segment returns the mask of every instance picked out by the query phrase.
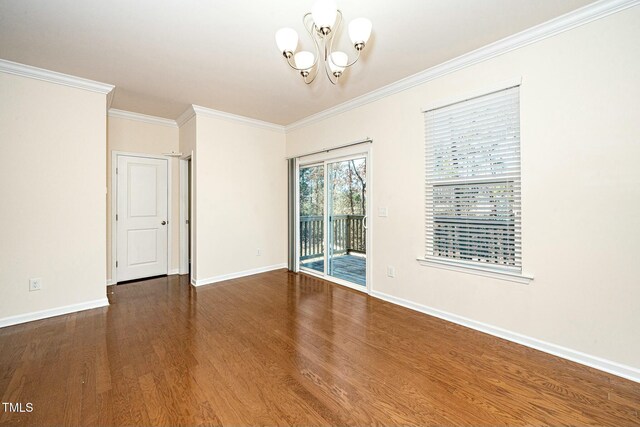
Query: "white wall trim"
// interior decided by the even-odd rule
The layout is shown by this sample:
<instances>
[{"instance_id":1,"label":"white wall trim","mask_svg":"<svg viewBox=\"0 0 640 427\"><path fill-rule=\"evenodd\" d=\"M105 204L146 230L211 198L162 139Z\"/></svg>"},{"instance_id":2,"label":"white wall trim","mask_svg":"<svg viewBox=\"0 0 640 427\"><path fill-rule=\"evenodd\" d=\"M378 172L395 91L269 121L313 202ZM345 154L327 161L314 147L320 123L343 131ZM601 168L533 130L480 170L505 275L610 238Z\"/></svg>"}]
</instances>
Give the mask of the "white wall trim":
<instances>
[{"instance_id":1,"label":"white wall trim","mask_svg":"<svg viewBox=\"0 0 640 427\"><path fill-rule=\"evenodd\" d=\"M450 261L432 258L427 258L417 257L418 263L423 266L437 268L464 273L487 277L524 284L528 284L534 279L533 275L522 273L517 273L506 271L493 270L488 268L484 268L472 265L466 265L460 262Z\"/></svg>"},{"instance_id":2,"label":"white wall trim","mask_svg":"<svg viewBox=\"0 0 640 427\"><path fill-rule=\"evenodd\" d=\"M578 9L485 46L415 74L325 110L302 119L285 126L285 131L288 132L305 127L329 118L403 91L478 63L526 46L599 19L640 4L640 0L600 0Z\"/></svg>"},{"instance_id":3,"label":"white wall trim","mask_svg":"<svg viewBox=\"0 0 640 427\"><path fill-rule=\"evenodd\" d=\"M114 85L99 82L70 75L44 69L14 62L2 59L0 59L0 72L26 77L44 81L99 93L107 95L114 89Z\"/></svg>"},{"instance_id":4,"label":"white wall trim","mask_svg":"<svg viewBox=\"0 0 640 427\"><path fill-rule=\"evenodd\" d=\"M114 283L112 279L107 279L106 282L106 286L114 285Z\"/></svg>"},{"instance_id":5,"label":"white wall trim","mask_svg":"<svg viewBox=\"0 0 640 427\"><path fill-rule=\"evenodd\" d=\"M168 275L176 275L180 274L178 268L176 268L172 269L168 270L167 276Z\"/></svg>"},{"instance_id":6,"label":"white wall trim","mask_svg":"<svg viewBox=\"0 0 640 427\"><path fill-rule=\"evenodd\" d=\"M195 116L207 117L221 119L229 121L236 122L258 128L284 133L286 128L284 126L260 120L225 112L204 107L196 105L190 105L176 120L176 122L179 127L183 125Z\"/></svg>"},{"instance_id":7,"label":"white wall trim","mask_svg":"<svg viewBox=\"0 0 640 427\"><path fill-rule=\"evenodd\" d=\"M287 268L287 263L280 263L282 264L277 264L233 273L216 276L209 278L202 279L196 280L192 279L192 285L197 286L201 286L215 283L223 281L257 274L280 269Z\"/></svg>"},{"instance_id":8,"label":"white wall trim","mask_svg":"<svg viewBox=\"0 0 640 427\"><path fill-rule=\"evenodd\" d=\"M187 109L176 119L176 122L178 126L179 127L183 126L186 123L192 118L196 115L193 105L189 105Z\"/></svg>"},{"instance_id":9,"label":"white wall trim","mask_svg":"<svg viewBox=\"0 0 640 427\"><path fill-rule=\"evenodd\" d=\"M113 91L112 89L106 96L106 110L108 111L111 107L115 93L115 87Z\"/></svg>"},{"instance_id":10,"label":"white wall trim","mask_svg":"<svg viewBox=\"0 0 640 427\"><path fill-rule=\"evenodd\" d=\"M487 95L496 92L522 85L522 76L518 76L510 79L486 85L478 89L440 99L437 99L423 107L420 111L423 113L442 108L455 104L473 99L478 97Z\"/></svg>"},{"instance_id":11,"label":"white wall trim","mask_svg":"<svg viewBox=\"0 0 640 427\"><path fill-rule=\"evenodd\" d=\"M258 128L284 133L286 128L283 126L260 120L238 115L233 114L196 105L191 105L192 108L196 116L215 118L229 121L236 122Z\"/></svg>"},{"instance_id":12,"label":"white wall trim","mask_svg":"<svg viewBox=\"0 0 640 427\"><path fill-rule=\"evenodd\" d=\"M133 112L111 108L108 111L108 116L142 122L150 124L160 125L169 127L178 128L177 122L174 120Z\"/></svg>"},{"instance_id":13,"label":"white wall trim","mask_svg":"<svg viewBox=\"0 0 640 427\"><path fill-rule=\"evenodd\" d=\"M0 319L0 328L52 317L96 308L105 307L109 305L108 299L106 297L99 299L50 309L33 312L25 314L7 317Z\"/></svg>"},{"instance_id":14,"label":"white wall trim","mask_svg":"<svg viewBox=\"0 0 640 427\"><path fill-rule=\"evenodd\" d=\"M621 377L640 383L640 369L584 353L507 330L467 318L403 299L374 290L370 296L398 305L457 324L541 351Z\"/></svg>"}]
</instances>

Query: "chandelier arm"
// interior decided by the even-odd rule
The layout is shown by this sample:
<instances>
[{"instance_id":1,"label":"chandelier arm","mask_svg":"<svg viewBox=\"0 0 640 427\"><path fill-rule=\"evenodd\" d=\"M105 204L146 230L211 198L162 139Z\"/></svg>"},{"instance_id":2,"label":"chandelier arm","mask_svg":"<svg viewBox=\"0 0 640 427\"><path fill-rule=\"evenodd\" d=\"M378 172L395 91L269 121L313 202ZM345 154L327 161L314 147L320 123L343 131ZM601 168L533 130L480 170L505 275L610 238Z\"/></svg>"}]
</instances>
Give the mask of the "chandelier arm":
<instances>
[{"instance_id":1,"label":"chandelier arm","mask_svg":"<svg viewBox=\"0 0 640 427\"><path fill-rule=\"evenodd\" d=\"M312 13L308 13L304 15L303 20L303 24L305 28L309 34L314 44L316 53L315 57L314 66L318 63L319 58L320 54L320 48L318 40L314 35L313 30L315 25L313 21L311 21L311 25L308 29L305 20L312 15L310 14Z\"/></svg>"},{"instance_id":2,"label":"chandelier arm","mask_svg":"<svg viewBox=\"0 0 640 427\"><path fill-rule=\"evenodd\" d=\"M302 19L303 25L306 31L311 35L312 35L312 31L315 24L314 24L313 20L311 20L311 24L308 28L307 23L307 18L311 17L312 16L311 13L306 13L303 17Z\"/></svg>"},{"instance_id":3,"label":"chandelier arm","mask_svg":"<svg viewBox=\"0 0 640 427\"><path fill-rule=\"evenodd\" d=\"M308 70L313 68L317 65L319 57L319 46L316 40L313 35L313 21L311 28L308 28L306 22L307 17L311 16L311 13L308 13L303 16L303 25L305 29L310 35L316 49L316 54L314 59L314 63L308 68L299 68L295 66L295 63L292 63L292 57L287 57L286 60L287 64L293 69L297 71L303 71Z\"/></svg>"},{"instance_id":4,"label":"chandelier arm","mask_svg":"<svg viewBox=\"0 0 640 427\"><path fill-rule=\"evenodd\" d=\"M310 25L307 24L309 16L310 18L312 13L307 13L302 17L303 26L313 41L316 53L314 63L310 69L313 69L315 72L309 80L309 75L305 76L303 74L303 80L306 85L311 84L316 78L318 74L318 67L316 67L319 59L319 46L318 42L314 36L313 30L314 28L314 24L312 20L310 21Z\"/></svg>"},{"instance_id":5,"label":"chandelier arm","mask_svg":"<svg viewBox=\"0 0 640 427\"><path fill-rule=\"evenodd\" d=\"M359 59L361 54L361 50L357 50L356 48L356 57L352 62L345 65L342 67L346 68L350 67L356 63Z\"/></svg>"},{"instance_id":6,"label":"chandelier arm","mask_svg":"<svg viewBox=\"0 0 640 427\"><path fill-rule=\"evenodd\" d=\"M307 77L303 77L304 82L308 85L312 83L314 81L318 74L318 71L316 67L313 77L309 80L307 82Z\"/></svg>"},{"instance_id":7,"label":"chandelier arm","mask_svg":"<svg viewBox=\"0 0 640 427\"><path fill-rule=\"evenodd\" d=\"M338 8L337 12L338 20L333 30L327 37L329 39L327 47L327 41L325 37L324 42L324 67L325 73L332 85L337 85L338 79L333 76L330 68L329 61L331 61L331 55L333 52L333 43L335 35L338 33L340 26L342 22L342 13Z\"/></svg>"},{"instance_id":8,"label":"chandelier arm","mask_svg":"<svg viewBox=\"0 0 640 427\"><path fill-rule=\"evenodd\" d=\"M331 55L333 52L333 43L334 37L337 33L342 23L343 17L342 13L338 8L337 13L337 17L339 18L336 25L335 24L334 30L330 34L329 51L328 49L328 53L325 47L325 62L328 58L330 61Z\"/></svg>"},{"instance_id":9,"label":"chandelier arm","mask_svg":"<svg viewBox=\"0 0 640 427\"><path fill-rule=\"evenodd\" d=\"M295 66L295 63L292 63L292 60L293 56L289 57L285 57L287 64L293 69L297 71L303 71L308 70L315 67L317 65L319 56L318 50L318 46L314 38L314 43L316 46L316 53L313 64L308 68L299 68Z\"/></svg>"},{"instance_id":10,"label":"chandelier arm","mask_svg":"<svg viewBox=\"0 0 640 427\"><path fill-rule=\"evenodd\" d=\"M314 63L310 68L299 68L295 66L295 65L291 63L291 58L286 58L286 61L289 66L293 69L297 71L304 71L314 67L316 65L317 61L317 59Z\"/></svg>"},{"instance_id":11,"label":"chandelier arm","mask_svg":"<svg viewBox=\"0 0 640 427\"><path fill-rule=\"evenodd\" d=\"M332 34L329 47L329 53L325 52L325 60L331 60L331 55L333 52L333 42L334 36L337 32L342 23L343 19L342 13L339 9L337 10L339 19L334 31L330 34ZM340 67L346 68L350 67L356 63L360 59L361 50L356 50L356 58L352 62Z\"/></svg>"},{"instance_id":12,"label":"chandelier arm","mask_svg":"<svg viewBox=\"0 0 640 427\"><path fill-rule=\"evenodd\" d=\"M337 85L337 78L334 82L332 74L329 72L328 67L325 62L325 67L324 67L326 75L329 80L333 85Z\"/></svg>"}]
</instances>

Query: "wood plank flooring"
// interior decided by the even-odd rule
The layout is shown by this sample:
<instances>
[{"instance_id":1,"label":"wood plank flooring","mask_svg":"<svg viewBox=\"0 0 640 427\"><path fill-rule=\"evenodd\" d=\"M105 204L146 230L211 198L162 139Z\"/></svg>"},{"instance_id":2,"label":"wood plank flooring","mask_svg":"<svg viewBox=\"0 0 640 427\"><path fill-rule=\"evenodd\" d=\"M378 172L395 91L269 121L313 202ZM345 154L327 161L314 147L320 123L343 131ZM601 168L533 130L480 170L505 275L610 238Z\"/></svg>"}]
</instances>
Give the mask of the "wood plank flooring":
<instances>
[{"instance_id":1,"label":"wood plank flooring","mask_svg":"<svg viewBox=\"0 0 640 427\"><path fill-rule=\"evenodd\" d=\"M0 408L0 425L328 425L640 425L640 385L512 343L409 310L312 277L281 270L198 288L190 287L187 277L172 276L108 288L112 306L0 329L0 394L3 402L33 403L32 413L9 413Z\"/></svg>"},{"instance_id":2,"label":"wood plank flooring","mask_svg":"<svg viewBox=\"0 0 640 427\"><path fill-rule=\"evenodd\" d=\"M366 286L366 256L346 254L337 256L331 260L333 270L331 275L358 285ZM301 263L301 267L309 268L320 272L324 272L324 259L319 260L310 260Z\"/></svg>"}]
</instances>

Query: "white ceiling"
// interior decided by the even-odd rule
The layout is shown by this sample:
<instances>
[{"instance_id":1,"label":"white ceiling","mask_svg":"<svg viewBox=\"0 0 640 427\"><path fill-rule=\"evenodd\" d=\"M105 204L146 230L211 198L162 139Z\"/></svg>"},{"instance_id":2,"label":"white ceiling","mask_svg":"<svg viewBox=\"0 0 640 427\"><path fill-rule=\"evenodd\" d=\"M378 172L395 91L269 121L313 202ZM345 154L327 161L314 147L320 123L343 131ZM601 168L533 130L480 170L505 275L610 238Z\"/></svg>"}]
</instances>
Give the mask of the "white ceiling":
<instances>
[{"instance_id":1,"label":"white ceiling","mask_svg":"<svg viewBox=\"0 0 640 427\"><path fill-rule=\"evenodd\" d=\"M275 46L274 34L280 27L291 26L298 30L303 48L313 51L311 42L303 36L302 15L311 9L312 0L108 0L1 0L0 5L0 58L116 85L114 108L174 119L192 104L285 125L338 104L585 5L594 0L395 0L337 0L346 22L361 15L373 21L373 34L359 63L347 72L340 86L332 86L323 75L307 87L297 73L289 68ZM351 53L346 30L339 37L342 49Z\"/></svg>"}]
</instances>

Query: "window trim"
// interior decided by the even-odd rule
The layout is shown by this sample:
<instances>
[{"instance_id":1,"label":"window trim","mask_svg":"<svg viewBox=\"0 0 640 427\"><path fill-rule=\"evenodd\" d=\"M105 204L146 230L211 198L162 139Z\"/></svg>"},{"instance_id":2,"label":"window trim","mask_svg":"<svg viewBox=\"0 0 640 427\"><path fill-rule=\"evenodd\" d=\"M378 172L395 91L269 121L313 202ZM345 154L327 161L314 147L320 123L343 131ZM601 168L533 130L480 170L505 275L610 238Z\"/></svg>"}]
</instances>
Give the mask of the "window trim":
<instances>
[{"instance_id":1,"label":"window trim","mask_svg":"<svg viewBox=\"0 0 640 427\"><path fill-rule=\"evenodd\" d=\"M520 76L483 86L481 89L467 92L456 96L440 99L428 104L422 108L421 112L425 113L432 110L438 109L475 98L511 88L511 87L520 86L522 85L522 77Z\"/></svg>"},{"instance_id":2,"label":"window trim","mask_svg":"<svg viewBox=\"0 0 640 427\"><path fill-rule=\"evenodd\" d=\"M534 278L533 276L525 273L520 273L500 270L493 268L485 268L473 265L466 265L456 261L448 261L441 259L437 259L430 257L417 257L416 259L419 264L426 267L431 267L481 276L487 277L525 284L529 284Z\"/></svg>"}]
</instances>

